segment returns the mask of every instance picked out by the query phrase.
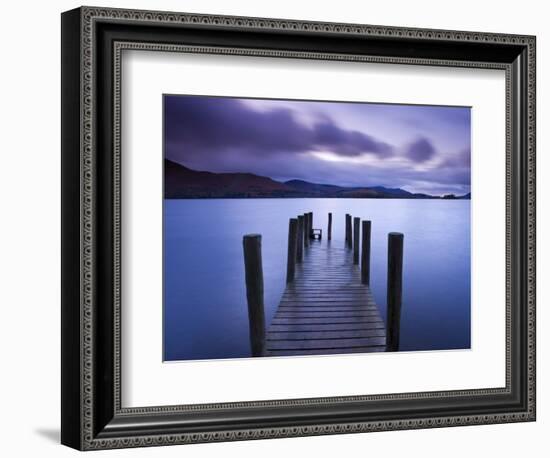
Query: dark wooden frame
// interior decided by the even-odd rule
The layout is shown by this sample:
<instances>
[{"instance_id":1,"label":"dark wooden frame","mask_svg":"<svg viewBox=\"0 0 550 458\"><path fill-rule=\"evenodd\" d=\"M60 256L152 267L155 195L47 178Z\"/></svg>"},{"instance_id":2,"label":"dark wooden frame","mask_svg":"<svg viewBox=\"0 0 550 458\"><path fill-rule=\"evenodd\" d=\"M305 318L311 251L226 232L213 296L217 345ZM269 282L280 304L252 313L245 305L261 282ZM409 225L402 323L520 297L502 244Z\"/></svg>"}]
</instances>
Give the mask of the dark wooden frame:
<instances>
[{"instance_id":1,"label":"dark wooden frame","mask_svg":"<svg viewBox=\"0 0 550 458\"><path fill-rule=\"evenodd\" d=\"M535 37L526 36L280 20L82 7L62 14L62 443L81 450L248 439L523 421L535 420ZM507 379L506 388L364 396L142 408L121 408L120 401L120 150L119 138L120 54L124 48L314 59L343 60L502 69L506 71L507 125L507 213L506 217Z\"/></svg>"}]
</instances>

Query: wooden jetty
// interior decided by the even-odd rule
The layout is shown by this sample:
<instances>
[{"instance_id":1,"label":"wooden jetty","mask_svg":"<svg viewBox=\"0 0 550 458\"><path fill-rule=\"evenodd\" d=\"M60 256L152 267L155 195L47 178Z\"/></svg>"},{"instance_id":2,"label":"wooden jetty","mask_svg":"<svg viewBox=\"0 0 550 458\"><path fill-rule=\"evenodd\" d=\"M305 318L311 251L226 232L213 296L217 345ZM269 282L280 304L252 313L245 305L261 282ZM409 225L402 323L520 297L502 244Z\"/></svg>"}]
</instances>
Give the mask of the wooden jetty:
<instances>
[{"instance_id":1,"label":"wooden jetty","mask_svg":"<svg viewBox=\"0 0 550 458\"><path fill-rule=\"evenodd\" d=\"M333 246L331 243L311 242L302 262L296 264L294 280L288 283L274 317L266 333L265 355L276 356L363 352L386 351L386 335L385 326L368 285L361 284L361 271L354 265L352 252L344 247Z\"/></svg>"},{"instance_id":2,"label":"wooden jetty","mask_svg":"<svg viewBox=\"0 0 550 458\"><path fill-rule=\"evenodd\" d=\"M256 234L244 236L245 261L252 355L257 356L286 356L361 353L389 351L397 351L399 346L399 323L401 313L403 234L394 233L388 234L388 314L385 324L370 288L370 249L371 221L364 221L360 226L360 219L346 215L346 244L339 245L333 241L315 237L318 230L313 228L313 213L307 213L289 221L287 272L287 284L274 317L266 331L264 326L263 295L263 274L261 264L261 236ZM329 214L329 235L331 234L332 214ZM359 242L362 246L360 264L359 259Z\"/></svg>"}]
</instances>

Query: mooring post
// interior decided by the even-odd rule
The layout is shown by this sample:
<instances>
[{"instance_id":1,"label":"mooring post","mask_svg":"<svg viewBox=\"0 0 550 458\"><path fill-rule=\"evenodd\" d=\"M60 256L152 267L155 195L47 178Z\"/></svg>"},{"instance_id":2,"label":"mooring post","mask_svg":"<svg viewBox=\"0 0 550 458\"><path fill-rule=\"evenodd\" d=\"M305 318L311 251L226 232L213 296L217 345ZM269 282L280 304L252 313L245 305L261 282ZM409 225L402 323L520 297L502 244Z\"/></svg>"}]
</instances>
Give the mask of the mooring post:
<instances>
[{"instance_id":1,"label":"mooring post","mask_svg":"<svg viewBox=\"0 0 550 458\"><path fill-rule=\"evenodd\" d=\"M350 214L346 214L346 224L345 228L346 240L346 246L351 249L352 243L352 235L351 222L352 218Z\"/></svg>"},{"instance_id":2,"label":"mooring post","mask_svg":"<svg viewBox=\"0 0 550 458\"><path fill-rule=\"evenodd\" d=\"M249 329L252 356L262 356L264 347L265 337L264 296L263 275L261 245L261 235L257 234L248 234L243 237L243 242L245 273L246 292L248 305Z\"/></svg>"},{"instance_id":3,"label":"mooring post","mask_svg":"<svg viewBox=\"0 0 550 458\"><path fill-rule=\"evenodd\" d=\"M370 262L371 228L371 221L362 221L362 230L361 271L361 280L363 284L370 285Z\"/></svg>"},{"instance_id":4,"label":"mooring post","mask_svg":"<svg viewBox=\"0 0 550 458\"><path fill-rule=\"evenodd\" d=\"M304 223L303 222L304 228L304 245L307 246L309 245L309 227L308 229L309 223L309 218L308 213L304 213L303 215Z\"/></svg>"},{"instance_id":5,"label":"mooring post","mask_svg":"<svg viewBox=\"0 0 550 458\"><path fill-rule=\"evenodd\" d=\"M302 262L303 258L304 235L304 219L303 215L299 215L297 219L298 220L297 235L297 239L296 244L297 242L296 258L297 262Z\"/></svg>"},{"instance_id":6,"label":"mooring post","mask_svg":"<svg viewBox=\"0 0 550 458\"><path fill-rule=\"evenodd\" d=\"M346 213L346 224L344 226L345 229L344 230L346 245L347 247L348 245L348 219L349 213Z\"/></svg>"},{"instance_id":7,"label":"mooring post","mask_svg":"<svg viewBox=\"0 0 550 458\"><path fill-rule=\"evenodd\" d=\"M328 214L328 222L327 239L330 240L331 240L332 228L332 214L330 211Z\"/></svg>"},{"instance_id":8,"label":"mooring post","mask_svg":"<svg viewBox=\"0 0 550 458\"><path fill-rule=\"evenodd\" d=\"M348 218L349 214L346 213L345 218L345 244L347 247L348 241L348 226L347 228L348 222Z\"/></svg>"},{"instance_id":9,"label":"mooring post","mask_svg":"<svg viewBox=\"0 0 550 458\"><path fill-rule=\"evenodd\" d=\"M391 232L388 236L388 267L387 290L387 351L399 351L399 345L400 323L402 300L402 282L403 260L403 246L404 234Z\"/></svg>"},{"instance_id":10,"label":"mooring post","mask_svg":"<svg viewBox=\"0 0 550 458\"><path fill-rule=\"evenodd\" d=\"M294 280L295 266L296 261L297 239L297 219L292 217L289 221L288 248L287 267L287 283L288 283Z\"/></svg>"},{"instance_id":11,"label":"mooring post","mask_svg":"<svg viewBox=\"0 0 550 458\"><path fill-rule=\"evenodd\" d=\"M353 220L353 263L357 265L359 264L359 256L360 234L360 218L356 216Z\"/></svg>"}]
</instances>

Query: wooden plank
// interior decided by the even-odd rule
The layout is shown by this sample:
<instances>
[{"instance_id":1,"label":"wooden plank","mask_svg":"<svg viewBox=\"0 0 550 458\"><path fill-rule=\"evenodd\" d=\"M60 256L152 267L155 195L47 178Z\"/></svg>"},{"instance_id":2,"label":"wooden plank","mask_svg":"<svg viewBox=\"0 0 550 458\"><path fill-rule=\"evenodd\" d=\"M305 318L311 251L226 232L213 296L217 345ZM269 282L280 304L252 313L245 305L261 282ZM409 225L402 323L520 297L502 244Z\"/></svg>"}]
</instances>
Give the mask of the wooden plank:
<instances>
[{"instance_id":1,"label":"wooden plank","mask_svg":"<svg viewBox=\"0 0 550 458\"><path fill-rule=\"evenodd\" d=\"M380 329L360 330L344 330L322 331L312 331L290 332L269 332L267 336L267 341L288 340L316 340L340 338L355 338L378 337L385 337L385 329Z\"/></svg>"},{"instance_id":2,"label":"wooden plank","mask_svg":"<svg viewBox=\"0 0 550 458\"><path fill-rule=\"evenodd\" d=\"M352 276L339 273L338 274L326 273L323 275L304 275L298 268L297 272L300 274L296 280L294 284L296 285L301 284L307 284L313 281L318 281L329 282L337 286L344 286L344 284L349 283L352 285L355 285L356 279Z\"/></svg>"},{"instance_id":3,"label":"wooden plank","mask_svg":"<svg viewBox=\"0 0 550 458\"><path fill-rule=\"evenodd\" d=\"M322 315L317 313L313 313L309 314L305 313L292 313L278 314L274 316L274 321L279 322L286 319L304 320L305 321L313 319L317 321L312 321L313 323L318 322L317 320L325 320L321 322L329 323L335 320L344 319L348 321L361 320L369 321L369 318L374 318L375 320L378 316L374 313L368 314L351 314L351 312L345 312L340 314L334 313L330 314L324 313Z\"/></svg>"},{"instance_id":4,"label":"wooden plank","mask_svg":"<svg viewBox=\"0 0 550 458\"><path fill-rule=\"evenodd\" d=\"M346 284L355 284L356 279L348 275L344 275L340 276L336 275L332 275L328 273L322 276L305 276L301 273L300 278L295 281L295 285L306 284L316 281L324 282L328 282L337 286L339 285L342 286Z\"/></svg>"},{"instance_id":5,"label":"wooden plank","mask_svg":"<svg viewBox=\"0 0 550 458\"><path fill-rule=\"evenodd\" d=\"M288 287L283 295L296 293L299 294L303 294L307 292L315 293L324 294L330 293L330 291L320 291L318 287L310 286L305 286L301 288L296 287L295 282L292 285ZM340 284L336 284L332 291L340 293L348 292L352 293L373 294L368 290L363 289L365 288L360 288L353 285L346 287Z\"/></svg>"},{"instance_id":6,"label":"wooden plank","mask_svg":"<svg viewBox=\"0 0 550 458\"><path fill-rule=\"evenodd\" d=\"M375 306L375 302L368 298L362 298L358 301L354 300L339 299L333 298L327 300L312 298L301 300L300 301L298 297L294 299L289 299L281 302L279 307L298 306L302 305L311 307L320 306L344 306L351 307L349 306L362 307L370 307Z\"/></svg>"},{"instance_id":7,"label":"wooden plank","mask_svg":"<svg viewBox=\"0 0 550 458\"><path fill-rule=\"evenodd\" d=\"M315 324L293 324L289 325L279 324L273 324L270 328L269 332L302 332L307 331L314 332L332 330L338 330L342 331L347 330L358 330L381 329L385 328L384 322L380 319L379 321L365 322L341 323Z\"/></svg>"},{"instance_id":8,"label":"wooden plank","mask_svg":"<svg viewBox=\"0 0 550 458\"><path fill-rule=\"evenodd\" d=\"M346 285L347 280L338 282L334 281L326 280L319 285L308 282L297 282L293 283L292 288L288 288L284 293L283 296L289 294L296 294L303 295L309 293L319 295L329 295L333 293L352 295L363 294L373 294L367 290L356 289L352 282L350 285Z\"/></svg>"},{"instance_id":9,"label":"wooden plank","mask_svg":"<svg viewBox=\"0 0 550 458\"><path fill-rule=\"evenodd\" d=\"M335 317L334 314L337 313L349 315L350 314L356 315L358 314L362 314L366 316L378 316L381 320L378 310L373 307L368 308L358 309L354 310L356 311L337 309L339 308L325 308L317 310L313 310L310 308L303 308L299 310L293 309L284 309L280 310L280 313L288 315L289 314L306 314L310 315L312 314L318 317L329 314ZM275 319L282 318L278 310L275 314ZM332 310L332 314L328 312Z\"/></svg>"},{"instance_id":10,"label":"wooden plank","mask_svg":"<svg viewBox=\"0 0 550 458\"><path fill-rule=\"evenodd\" d=\"M333 289L330 284L330 282L327 287L331 289L323 290L318 287L312 285L304 286L304 290L302 291L295 289L288 290L284 293L282 297L297 295L302 296L316 296L325 297L346 295L347 296L371 296L372 298L372 293L370 291L366 291L354 290L350 288L346 288L341 285L336 285Z\"/></svg>"},{"instance_id":11,"label":"wooden plank","mask_svg":"<svg viewBox=\"0 0 550 458\"><path fill-rule=\"evenodd\" d=\"M279 308L275 315L279 313L290 314L309 314L313 313L318 315L329 314L356 314L354 315L362 314L366 314L370 315L379 313L377 309L373 307L348 307L349 310L339 307L339 306L331 308L327 307L316 309L313 307L305 307L295 306L291 308Z\"/></svg>"},{"instance_id":12,"label":"wooden plank","mask_svg":"<svg viewBox=\"0 0 550 458\"><path fill-rule=\"evenodd\" d=\"M328 282L337 286L344 286L345 284L349 284L353 285L356 279L348 275L339 275L327 273L322 276L320 275L316 276L312 275L308 276L301 274L299 279L296 280L295 285L306 284L306 285L312 282ZM328 288L324 288L325 290Z\"/></svg>"},{"instance_id":13,"label":"wooden plank","mask_svg":"<svg viewBox=\"0 0 550 458\"><path fill-rule=\"evenodd\" d=\"M321 280L330 281L335 284L340 283L347 280L352 282L356 285L356 275L344 271L344 266L343 268L333 272L323 272L322 274L319 272L312 272L310 273L301 271L298 265L297 272L301 273L296 279L296 283L302 282L306 283L311 280ZM323 269L320 265L318 269Z\"/></svg>"},{"instance_id":14,"label":"wooden plank","mask_svg":"<svg viewBox=\"0 0 550 458\"><path fill-rule=\"evenodd\" d=\"M328 282L336 286L343 286L347 284L353 286L357 284L357 279L355 276L345 275L339 275L327 273L322 276L318 275L314 275L306 276L298 270L300 274L298 278L295 281L294 285L306 285L310 283L315 281L319 282ZM328 288L323 288L326 290Z\"/></svg>"},{"instance_id":15,"label":"wooden plank","mask_svg":"<svg viewBox=\"0 0 550 458\"><path fill-rule=\"evenodd\" d=\"M308 292L301 295L297 293L293 294L286 294L281 298L281 302L311 302L315 301L322 302L353 302L359 305L365 304L367 301L374 302L374 298L372 295L364 294L344 294L346 293L339 294L329 293L321 295L313 292Z\"/></svg>"},{"instance_id":16,"label":"wooden plank","mask_svg":"<svg viewBox=\"0 0 550 458\"><path fill-rule=\"evenodd\" d=\"M347 321L354 319L366 321L370 322L375 321L382 321L378 312L371 309L368 314L367 312L358 314L356 311L343 311L338 313L332 312L314 311L309 313L305 312L294 312L289 311L280 313L276 312L273 319L273 324L284 324L279 322L280 320L291 319L293 318L298 319L316 319L309 322L313 324L318 322L339 324L341 319L348 319ZM301 324L297 322L296 324Z\"/></svg>"},{"instance_id":17,"label":"wooden plank","mask_svg":"<svg viewBox=\"0 0 550 458\"><path fill-rule=\"evenodd\" d=\"M321 290L329 292L332 288L349 286L350 288L354 284L353 280L349 280L347 279L339 281L333 279L331 280L313 279L310 281L299 281L295 283L295 287L316 287Z\"/></svg>"},{"instance_id":18,"label":"wooden plank","mask_svg":"<svg viewBox=\"0 0 550 458\"><path fill-rule=\"evenodd\" d=\"M356 297L350 296L343 297L333 296L326 297L320 296L310 296L301 298L298 296L287 296L279 303L283 304L287 303L322 304L341 303L354 304L359 306L368 305L368 303L375 303L374 297L364 296L360 296Z\"/></svg>"},{"instance_id":19,"label":"wooden plank","mask_svg":"<svg viewBox=\"0 0 550 458\"><path fill-rule=\"evenodd\" d=\"M362 305L346 304L345 303L340 305L338 303L334 303L318 305L307 305L303 303L288 303L290 305L286 305L287 303L281 303L278 310L295 311L310 311L321 312L325 310L345 311L356 310L371 310L378 311L375 305L371 304L366 306Z\"/></svg>"},{"instance_id":20,"label":"wooden plank","mask_svg":"<svg viewBox=\"0 0 550 458\"><path fill-rule=\"evenodd\" d=\"M314 302L282 302L277 310L285 311L283 310L290 311L300 309L304 311L311 311L336 310L343 311L349 309L370 311L371 310L378 312L378 308L374 302L359 304L352 302L320 302L322 303Z\"/></svg>"},{"instance_id":21,"label":"wooden plank","mask_svg":"<svg viewBox=\"0 0 550 458\"><path fill-rule=\"evenodd\" d=\"M369 293L354 293L352 292L348 293L344 291L332 291L325 293L320 293L313 291L306 291L302 293L296 292L288 292L283 295L281 299L284 300L299 300L303 299L324 300L341 300L341 299L361 301L368 299L373 300L374 296Z\"/></svg>"},{"instance_id":22,"label":"wooden plank","mask_svg":"<svg viewBox=\"0 0 550 458\"><path fill-rule=\"evenodd\" d=\"M311 317L290 317L274 318L272 324L332 324L342 323L379 322L380 320L379 316L373 315L366 317L331 317L327 318Z\"/></svg>"},{"instance_id":23,"label":"wooden plank","mask_svg":"<svg viewBox=\"0 0 550 458\"><path fill-rule=\"evenodd\" d=\"M329 300L310 299L301 301L297 299L291 300L281 301L279 307L298 307L302 306L307 307L348 307L369 308L376 307L375 302L367 298L363 298L358 301L342 299L341 301L334 298Z\"/></svg>"},{"instance_id":24,"label":"wooden plank","mask_svg":"<svg viewBox=\"0 0 550 458\"><path fill-rule=\"evenodd\" d=\"M340 290L333 290L325 292L321 292L313 290L307 290L301 293L297 291L288 291L282 295L283 300L287 298L291 299L294 298L316 298L320 299L327 298L334 298L336 299L344 297L352 299L363 298L373 298L373 294L366 292L349 292L344 289Z\"/></svg>"},{"instance_id":25,"label":"wooden plank","mask_svg":"<svg viewBox=\"0 0 550 458\"><path fill-rule=\"evenodd\" d=\"M385 345L386 341L385 337L366 337L368 338L332 339L306 340L269 341L266 344L267 350L287 350L310 349L342 349Z\"/></svg>"},{"instance_id":26,"label":"wooden plank","mask_svg":"<svg viewBox=\"0 0 550 458\"><path fill-rule=\"evenodd\" d=\"M375 301L367 297L363 297L358 300L355 300L351 298L345 298L341 299L333 298L322 299L314 298L306 298L301 300L298 298L289 298L283 301L281 301L279 307L293 307L302 305L308 307L338 306L353 307L376 307Z\"/></svg>"},{"instance_id":27,"label":"wooden plank","mask_svg":"<svg viewBox=\"0 0 550 458\"><path fill-rule=\"evenodd\" d=\"M368 302L374 302L374 298L372 296L364 295L347 295L343 296L337 295L313 295L309 295L300 297L300 295L287 295L282 298L281 303L288 302L317 302L321 303L326 302L326 303L337 302L352 302L358 305L362 305Z\"/></svg>"},{"instance_id":28,"label":"wooden plank","mask_svg":"<svg viewBox=\"0 0 550 458\"><path fill-rule=\"evenodd\" d=\"M385 344L378 346L364 347L350 348L346 349L345 352L341 349L311 349L289 350L272 350L266 351L266 356L307 356L322 355L359 353L364 353L385 352L386 350Z\"/></svg>"},{"instance_id":29,"label":"wooden plank","mask_svg":"<svg viewBox=\"0 0 550 458\"><path fill-rule=\"evenodd\" d=\"M301 296L297 294L293 296L289 295L288 296L284 296L282 302L301 302L305 301L310 302L353 302L359 305L363 304L368 301L373 299L365 294L356 294L326 295L309 294Z\"/></svg>"},{"instance_id":30,"label":"wooden plank","mask_svg":"<svg viewBox=\"0 0 550 458\"><path fill-rule=\"evenodd\" d=\"M367 301L374 301L374 297L369 294L347 294L343 292L341 294L335 293L320 294L313 292L307 292L300 295L299 293L288 293L283 296L281 302L288 302L308 300L308 301L333 302L343 301L348 302L352 301L361 304Z\"/></svg>"}]
</instances>

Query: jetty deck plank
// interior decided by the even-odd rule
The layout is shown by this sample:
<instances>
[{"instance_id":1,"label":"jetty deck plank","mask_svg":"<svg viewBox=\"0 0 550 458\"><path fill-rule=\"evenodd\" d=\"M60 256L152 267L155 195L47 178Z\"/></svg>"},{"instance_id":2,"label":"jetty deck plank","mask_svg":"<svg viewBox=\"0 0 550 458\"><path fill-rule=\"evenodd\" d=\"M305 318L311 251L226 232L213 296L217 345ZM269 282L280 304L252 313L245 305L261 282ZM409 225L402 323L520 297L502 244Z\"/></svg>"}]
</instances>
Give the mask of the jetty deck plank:
<instances>
[{"instance_id":1,"label":"jetty deck plank","mask_svg":"<svg viewBox=\"0 0 550 458\"><path fill-rule=\"evenodd\" d=\"M353 263L353 251L329 241L310 240L309 245L304 248L302 262L296 262L294 280L288 283L274 317L266 333L265 348L265 356L289 356L380 352L386 350L386 330L377 305L369 287L361 283L361 272L359 266Z\"/></svg>"}]
</instances>

